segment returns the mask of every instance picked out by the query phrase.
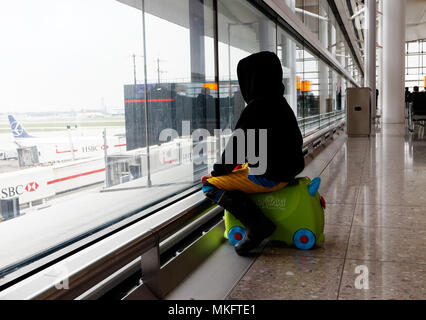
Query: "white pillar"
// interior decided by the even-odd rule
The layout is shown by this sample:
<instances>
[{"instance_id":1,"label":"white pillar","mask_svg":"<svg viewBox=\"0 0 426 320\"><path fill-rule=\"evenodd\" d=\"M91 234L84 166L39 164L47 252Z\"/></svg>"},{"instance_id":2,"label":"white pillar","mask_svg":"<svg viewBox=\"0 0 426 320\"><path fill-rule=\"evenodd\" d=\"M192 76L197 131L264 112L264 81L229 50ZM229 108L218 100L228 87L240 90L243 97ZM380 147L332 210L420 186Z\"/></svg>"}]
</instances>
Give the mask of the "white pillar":
<instances>
[{"instance_id":1,"label":"white pillar","mask_svg":"<svg viewBox=\"0 0 426 320\"><path fill-rule=\"evenodd\" d=\"M405 41L405 28L406 0L387 0L383 2L383 123L404 123L405 97L404 93L405 75L405 55L404 51Z\"/></svg>"},{"instance_id":2,"label":"white pillar","mask_svg":"<svg viewBox=\"0 0 426 320\"><path fill-rule=\"evenodd\" d=\"M336 92L337 88L336 77L337 72L330 72L329 75L329 90L331 91L329 95L331 97L331 101L332 105L331 107L332 111L337 109L336 108ZM329 48L331 48L331 52L334 57L335 57L337 44L336 43L336 30L332 23L328 23L329 29L328 28L329 33L328 36L329 44Z\"/></svg>"},{"instance_id":3,"label":"white pillar","mask_svg":"<svg viewBox=\"0 0 426 320\"><path fill-rule=\"evenodd\" d=\"M319 78L320 100L320 113L325 113L327 110L327 101L329 101L329 71L327 65L320 60L318 61L319 67ZM319 38L324 47L327 48L328 44L328 31L329 25L328 27L329 20L319 19ZM324 17L327 16L328 18L328 13L324 7L320 6L319 10L320 16Z\"/></svg>"},{"instance_id":4,"label":"white pillar","mask_svg":"<svg viewBox=\"0 0 426 320\"><path fill-rule=\"evenodd\" d=\"M259 22L259 47L260 51L271 51L276 53L276 31L273 27L272 29L270 22L266 19L260 19Z\"/></svg>"},{"instance_id":5,"label":"white pillar","mask_svg":"<svg viewBox=\"0 0 426 320\"><path fill-rule=\"evenodd\" d=\"M296 117L297 117L297 89L296 66L296 43L291 39L287 39L288 48L289 52L288 56L289 58L289 64L291 72L291 85L289 89L291 103L289 102L292 109ZM293 12L295 12L295 0L286 0L286 4L290 7Z\"/></svg>"},{"instance_id":6,"label":"white pillar","mask_svg":"<svg viewBox=\"0 0 426 320\"><path fill-rule=\"evenodd\" d=\"M320 104L320 113L326 113L327 111L327 103L329 96L329 87L328 89L329 82L329 78L328 80L329 73L328 68L326 64L320 60L318 61L319 67L319 82Z\"/></svg>"},{"instance_id":7,"label":"white pillar","mask_svg":"<svg viewBox=\"0 0 426 320\"><path fill-rule=\"evenodd\" d=\"M296 83L297 85L296 74L296 46L295 42L291 39L286 39L287 43L288 53L288 64L290 71L290 85L289 89L290 101L288 101L295 115L297 116L297 90Z\"/></svg>"},{"instance_id":8,"label":"white pillar","mask_svg":"<svg viewBox=\"0 0 426 320\"><path fill-rule=\"evenodd\" d=\"M363 49L364 57L364 80L363 78L364 87L368 87L369 85L369 70L368 72L369 67L368 62L369 64L369 54L368 49L369 51L368 38L368 33L369 29L368 26L370 21L369 20L369 14L367 6L367 4L369 0L367 0L367 3L365 4L364 15L364 46L363 44L364 51Z\"/></svg>"},{"instance_id":9,"label":"white pillar","mask_svg":"<svg viewBox=\"0 0 426 320\"><path fill-rule=\"evenodd\" d=\"M371 114L372 128L374 129L375 118L376 114L376 0L367 0L368 22L368 43L367 48L368 70L365 70L365 73L369 75L367 77L368 81L368 86L371 90Z\"/></svg>"},{"instance_id":10,"label":"white pillar","mask_svg":"<svg viewBox=\"0 0 426 320\"><path fill-rule=\"evenodd\" d=\"M292 109L297 118L297 103L296 70L296 43L291 39L287 37L282 37L281 41L284 47L285 42L285 47L287 51L282 53L283 56L282 59L285 66L288 66L290 73L290 82L287 86L286 90L287 94L287 101ZM295 0L285 0L286 5L295 13ZM283 59L285 55L286 59Z\"/></svg>"},{"instance_id":11,"label":"white pillar","mask_svg":"<svg viewBox=\"0 0 426 320\"><path fill-rule=\"evenodd\" d=\"M379 67L378 72L378 88L379 92L378 107L379 110L383 110L383 50L381 47L378 51L379 62L378 63ZM383 44L383 15L379 15L378 26L377 41L380 46L384 45ZM378 11L383 12L383 1L379 1L379 7ZM383 111L380 111L380 114L383 114Z\"/></svg>"}]
</instances>

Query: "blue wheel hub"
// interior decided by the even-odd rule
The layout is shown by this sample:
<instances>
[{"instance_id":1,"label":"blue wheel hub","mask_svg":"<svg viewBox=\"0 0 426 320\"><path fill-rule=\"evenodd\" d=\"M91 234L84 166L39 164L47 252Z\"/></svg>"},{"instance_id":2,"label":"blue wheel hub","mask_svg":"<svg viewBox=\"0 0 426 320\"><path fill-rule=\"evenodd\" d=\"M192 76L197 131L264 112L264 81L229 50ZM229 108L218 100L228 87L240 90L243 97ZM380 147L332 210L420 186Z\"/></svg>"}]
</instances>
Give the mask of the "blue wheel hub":
<instances>
[{"instance_id":1,"label":"blue wheel hub","mask_svg":"<svg viewBox=\"0 0 426 320\"><path fill-rule=\"evenodd\" d=\"M237 226L231 228L228 233L228 239L230 243L234 246L238 244L244 237L245 233L246 232L244 228Z\"/></svg>"},{"instance_id":2,"label":"blue wheel hub","mask_svg":"<svg viewBox=\"0 0 426 320\"><path fill-rule=\"evenodd\" d=\"M313 232L307 229L300 229L295 233L293 237L293 241L296 247L303 250L308 250L312 248L315 245L316 241L315 234L314 236Z\"/></svg>"}]
</instances>

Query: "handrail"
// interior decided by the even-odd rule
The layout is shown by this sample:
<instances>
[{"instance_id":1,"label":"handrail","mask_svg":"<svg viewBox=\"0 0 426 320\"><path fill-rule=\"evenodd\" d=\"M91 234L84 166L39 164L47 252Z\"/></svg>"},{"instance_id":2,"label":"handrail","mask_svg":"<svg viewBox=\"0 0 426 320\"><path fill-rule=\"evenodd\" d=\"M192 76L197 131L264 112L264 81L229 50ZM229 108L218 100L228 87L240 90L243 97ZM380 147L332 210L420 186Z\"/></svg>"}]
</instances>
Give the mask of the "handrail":
<instances>
[{"instance_id":1,"label":"handrail","mask_svg":"<svg viewBox=\"0 0 426 320\"><path fill-rule=\"evenodd\" d=\"M345 112L345 110L334 110L336 111L332 111L327 113L322 113L315 115L310 116L297 119L299 120L297 121L304 121L304 120L316 117L319 117L324 115L339 114L344 114Z\"/></svg>"},{"instance_id":2,"label":"handrail","mask_svg":"<svg viewBox=\"0 0 426 320\"><path fill-rule=\"evenodd\" d=\"M205 199L201 193L197 193L169 207L148 218L137 223L107 238L52 266L24 280L20 283L0 292L0 299L74 299L104 279L157 245L163 240L172 235L186 223L190 222L199 216L201 212L211 207L211 202ZM61 279L67 279L70 290L58 290L56 286L59 280L51 275L57 274L58 270L66 270L66 274L61 274Z\"/></svg>"},{"instance_id":3,"label":"handrail","mask_svg":"<svg viewBox=\"0 0 426 320\"><path fill-rule=\"evenodd\" d=\"M345 120L340 119L340 121L336 122L329 126L325 128L323 128L316 132L304 138L303 145L303 149L311 147L312 148L313 148L312 144L323 138L332 131L336 130L337 128L341 127L345 124Z\"/></svg>"},{"instance_id":4,"label":"handrail","mask_svg":"<svg viewBox=\"0 0 426 320\"><path fill-rule=\"evenodd\" d=\"M317 122L322 120L327 119L335 118L340 116L344 116L345 112L343 111L339 112L337 112L325 113L317 115L306 117L298 120L298 123L302 125L306 123L312 123Z\"/></svg>"}]
</instances>

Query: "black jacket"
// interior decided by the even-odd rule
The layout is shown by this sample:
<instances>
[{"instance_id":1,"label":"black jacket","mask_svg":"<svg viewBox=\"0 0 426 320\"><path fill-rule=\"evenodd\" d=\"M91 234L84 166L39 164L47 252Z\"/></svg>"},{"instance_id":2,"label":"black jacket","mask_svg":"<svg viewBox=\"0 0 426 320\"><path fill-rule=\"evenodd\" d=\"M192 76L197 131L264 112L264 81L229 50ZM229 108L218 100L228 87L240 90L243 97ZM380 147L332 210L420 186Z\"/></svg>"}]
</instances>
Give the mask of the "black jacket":
<instances>
[{"instance_id":1,"label":"black jacket","mask_svg":"<svg viewBox=\"0 0 426 320\"><path fill-rule=\"evenodd\" d=\"M248 129L267 129L267 166L266 171L262 176L270 180L278 182L287 182L291 180L304 169L304 158L302 150L303 139L293 111L283 96L284 92L284 86L282 80L282 69L280 61L275 53L263 51L249 56L240 61L237 68L237 73L242 96L247 103L236 125L235 129L241 128L246 133ZM228 144L222 155L222 163L217 163L213 165L212 177L231 173L238 163L225 164L225 154L232 151L236 160L237 144L233 143L233 150ZM249 162L249 167L254 167L258 164ZM258 150L258 142L256 142L256 150ZM247 133L246 135L246 146L247 144Z\"/></svg>"}]
</instances>

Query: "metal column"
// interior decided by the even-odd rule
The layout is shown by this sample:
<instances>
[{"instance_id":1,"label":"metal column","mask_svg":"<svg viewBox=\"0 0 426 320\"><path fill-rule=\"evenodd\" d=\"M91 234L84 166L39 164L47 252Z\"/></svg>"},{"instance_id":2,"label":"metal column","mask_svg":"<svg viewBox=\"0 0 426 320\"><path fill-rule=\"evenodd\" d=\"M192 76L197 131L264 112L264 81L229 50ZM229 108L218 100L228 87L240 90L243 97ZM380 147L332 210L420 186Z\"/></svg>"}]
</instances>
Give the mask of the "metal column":
<instances>
[{"instance_id":1,"label":"metal column","mask_svg":"<svg viewBox=\"0 0 426 320\"><path fill-rule=\"evenodd\" d=\"M191 82L205 82L205 60L204 31L204 0L189 0L189 22L190 44L191 77Z\"/></svg>"},{"instance_id":2,"label":"metal column","mask_svg":"<svg viewBox=\"0 0 426 320\"><path fill-rule=\"evenodd\" d=\"M203 83L206 81L205 74L205 52L204 37L205 33L204 26L205 22L204 15L204 8L205 10L204 0L189 0L189 23L190 45L191 77L191 83ZM202 159L202 163L193 162L193 178L194 182L199 181L202 175L206 174L208 171L206 147L201 149L203 151L199 154L195 155L195 147L200 143L207 145L207 141L198 141L194 136L193 145L193 159L200 157ZM191 126L194 130L207 128L200 128L200 126L205 126L206 120L200 117L206 117L204 113L198 110L199 106L195 100L192 107L192 121Z\"/></svg>"}]
</instances>

